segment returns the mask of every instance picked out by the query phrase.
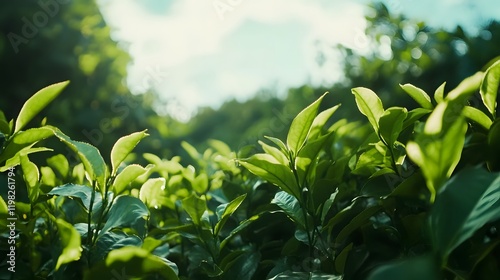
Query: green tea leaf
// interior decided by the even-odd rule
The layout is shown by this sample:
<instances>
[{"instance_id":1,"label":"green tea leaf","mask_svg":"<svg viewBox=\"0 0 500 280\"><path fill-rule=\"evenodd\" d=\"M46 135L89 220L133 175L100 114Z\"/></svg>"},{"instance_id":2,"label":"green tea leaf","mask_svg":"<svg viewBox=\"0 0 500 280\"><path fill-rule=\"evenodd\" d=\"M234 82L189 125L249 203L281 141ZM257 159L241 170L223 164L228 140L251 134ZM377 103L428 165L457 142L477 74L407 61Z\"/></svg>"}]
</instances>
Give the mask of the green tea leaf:
<instances>
[{"instance_id":1,"label":"green tea leaf","mask_svg":"<svg viewBox=\"0 0 500 280\"><path fill-rule=\"evenodd\" d=\"M25 102L18 116L16 121L14 133L18 132L27 125L30 120L35 116L43 109L54 99L58 96L61 91L68 85L69 81L66 81L50 85L42 89L37 92Z\"/></svg>"},{"instance_id":2,"label":"green tea leaf","mask_svg":"<svg viewBox=\"0 0 500 280\"><path fill-rule=\"evenodd\" d=\"M330 138L333 134L332 132L329 133L318 138L306 143L304 147L300 151L296 158L295 164L295 168L298 175L298 179L300 184L304 185L305 181L313 171L313 167L318 155L325 144Z\"/></svg>"},{"instance_id":3,"label":"green tea leaf","mask_svg":"<svg viewBox=\"0 0 500 280\"><path fill-rule=\"evenodd\" d=\"M3 151L0 155L0 163L4 161L14 157L23 149L32 147L32 146L40 141L50 137L54 135L52 129L48 127L42 127L30 129L16 133L11 139Z\"/></svg>"},{"instance_id":4,"label":"green tea leaf","mask_svg":"<svg viewBox=\"0 0 500 280\"><path fill-rule=\"evenodd\" d=\"M479 89L484 76L484 72L478 72L473 75L465 79L454 89L447 94L445 100L455 100L459 103L463 103L473 94Z\"/></svg>"},{"instance_id":5,"label":"green tea leaf","mask_svg":"<svg viewBox=\"0 0 500 280\"><path fill-rule=\"evenodd\" d=\"M500 219L500 182L500 174L496 173L489 173L481 167L475 167L462 170L453 177L443 186L436 199L430 215L431 234L435 247L441 255L444 262L456 247L472 236L475 232L486 224Z\"/></svg>"},{"instance_id":6,"label":"green tea leaf","mask_svg":"<svg viewBox=\"0 0 500 280\"><path fill-rule=\"evenodd\" d=\"M20 156L20 162L23 172L23 177L28 189L28 196L31 203L34 203L38 197L39 193L39 184L40 174L38 168L34 163L30 161L27 155L24 154Z\"/></svg>"},{"instance_id":7,"label":"green tea leaf","mask_svg":"<svg viewBox=\"0 0 500 280\"><path fill-rule=\"evenodd\" d=\"M358 108L361 113L367 117L369 121L376 133L378 133L379 129L378 123L380 118L384 112L383 105L380 99L372 90L365 88L358 87L353 89L352 88L352 92L355 96L355 100Z\"/></svg>"},{"instance_id":8,"label":"green tea leaf","mask_svg":"<svg viewBox=\"0 0 500 280\"><path fill-rule=\"evenodd\" d=\"M439 86L436 90L434 95L434 99L437 103L441 103L444 99L444 91L446 84L446 82L445 82Z\"/></svg>"},{"instance_id":9,"label":"green tea leaf","mask_svg":"<svg viewBox=\"0 0 500 280\"><path fill-rule=\"evenodd\" d=\"M299 196L299 188L296 181L291 169L287 166L280 163L272 156L267 154L255 154L249 158L240 160L239 161L240 164L247 169L252 173L276 185L285 191L297 197Z\"/></svg>"},{"instance_id":10,"label":"green tea leaf","mask_svg":"<svg viewBox=\"0 0 500 280\"><path fill-rule=\"evenodd\" d=\"M487 115L478 109L475 108L470 106L465 106L463 110L463 114L467 119L471 120L480 125L481 125L484 129L489 130L493 122L492 121Z\"/></svg>"},{"instance_id":11,"label":"green tea leaf","mask_svg":"<svg viewBox=\"0 0 500 280\"><path fill-rule=\"evenodd\" d=\"M209 189L209 181L208 177L206 173L202 173L195 177L192 183L193 190L200 194L206 193Z\"/></svg>"},{"instance_id":12,"label":"green tea leaf","mask_svg":"<svg viewBox=\"0 0 500 280\"><path fill-rule=\"evenodd\" d=\"M432 110L434 107L428 94L423 90L411 84L405 84L399 86L407 93L423 108Z\"/></svg>"},{"instance_id":13,"label":"green tea leaf","mask_svg":"<svg viewBox=\"0 0 500 280\"><path fill-rule=\"evenodd\" d=\"M311 127L310 134L309 132L308 140L310 140L318 138L321 134L321 132L323 128L331 117L337 110L340 106L340 104L335 106L321 112L316 116Z\"/></svg>"},{"instance_id":14,"label":"green tea leaf","mask_svg":"<svg viewBox=\"0 0 500 280\"><path fill-rule=\"evenodd\" d=\"M431 201L434 201L436 192L451 175L458 163L460 159L465 140L465 134L467 130L467 126L462 117L456 120L443 137L436 135L421 134L416 137L415 141L410 141L406 147L407 153L411 160L417 164L421 168L426 180L427 186L431 194ZM440 103L438 106L445 103Z\"/></svg>"},{"instance_id":15,"label":"green tea leaf","mask_svg":"<svg viewBox=\"0 0 500 280\"><path fill-rule=\"evenodd\" d=\"M500 169L500 159L498 156L500 153L500 118L497 118L490 128L487 138L490 154L489 158L487 162L487 165L490 170L499 171Z\"/></svg>"},{"instance_id":16,"label":"green tea leaf","mask_svg":"<svg viewBox=\"0 0 500 280\"><path fill-rule=\"evenodd\" d=\"M55 171L57 171L62 178L66 178L68 176L69 170L69 163L65 156L61 155L63 154L58 154L47 159L47 164Z\"/></svg>"},{"instance_id":17,"label":"green tea leaf","mask_svg":"<svg viewBox=\"0 0 500 280\"><path fill-rule=\"evenodd\" d=\"M119 166L132 151L137 145L140 141L148 135L145 129L144 131L138 132L133 133L126 136L120 137L114 145L111 151L111 155L112 175L116 174Z\"/></svg>"},{"instance_id":18,"label":"green tea leaf","mask_svg":"<svg viewBox=\"0 0 500 280\"><path fill-rule=\"evenodd\" d=\"M424 279L429 280L436 280L443 279L439 272L438 268L435 263L433 258L430 256L425 256L401 261L396 261L389 264L379 266L374 269L367 279L370 280L399 280L403 279L408 280L420 280Z\"/></svg>"},{"instance_id":19,"label":"green tea leaf","mask_svg":"<svg viewBox=\"0 0 500 280\"><path fill-rule=\"evenodd\" d=\"M294 155L297 155L299 150L301 149L305 142L318 111L320 105L322 100L327 93L325 93L313 103L301 111L293 120L288 133L287 138L287 146Z\"/></svg>"},{"instance_id":20,"label":"green tea leaf","mask_svg":"<svg viewBox=\"0 0 500 280\"><path fill-rule=\"evenodd\" d=\"M203 214L207 209L206 208L206 203L203 199L199 198L196 194L192 194L192 195L182 200L182 204L184 209L188 214L195 225L199 225L201 221L201 218Z\"/></svg>"},{"instance_id":21,"label":"green tea leaf","mask_svg":"<svg viewBox=\"0 0 500 280\"><path fill-rule=\"evenodd\" d=\"M244 200L247 194L243 194L235 199L228 203L222 204L218 206L216 212L219 220L216 225L215 228L215 233L213 233L217 236L229 218L238 208Z\"/></svg>"},{"instance_id":22,"label":"green tea leaf","mask_svg":"<svg viewBox=\"0 0 500 280\"><path fill-rule=\"evenodd\" d=\"M130 183L136 179L140 176L144 174L147 170L143 167L139 165L135 164L131 164L131 165L126 166L116 177L113 184L114 191L117 195L122 193Z\"/></svg>"},{"instance_id":23,"label":"green tea leaf","mask_svg":"<svg viewBox=\"0 0 500 280\"><path fill-rule=\"evenodd\" d=\"M148 276L157 275L162 279L171 280L178 280L177 272L178 270L176 265L167 259L161 258L150 253L146 250L138 247L127 246L119 249L113 250L109 253L104 261L93 266L85 275L84 279L88 280L95 279L149 279Z\"/></svg>"},{"instance_id":24,"label":"green tea leaf","mask_svg":"<svg viewBox=\"0 0 500 280\"><path fill-rule=\"evenodd\" d=\"M289 161L286 155L279 149L269 145L264 142L259 140L258 142L261 146L264 151L265 152L270 155L271 155L280 163L287 166L289 165Z\"/></svg>"},{"instance_id":25,"label":"green tea leaf","mask_svg":"<svg viewBox=\"0 0 500 280\"><path fill-rule=\"evenodd\" d=\"M142 238L145 236L147 229L147 221L149 218L149 212L146 206L140 199L130 196L117 196L109 211L107 220L103 227L99 233L99 237L111 230L115 228L132 228L137 232L138 236Z\"/></svg>"},{"instance_id":26,"label":"green tea leaf","mask_svg":"<svg viewBox=\"0 0 500 280\"><path fill-rule=\"evenodd\" d=\"M500 61L497 61L491 66L486 70L485 74L480 86L480 94L484 104L492 116L496 119L496 108L497 104L496 103L498 91L500 83Z\"/></svg>"},{"instance_id":27,"label":"green tea leaf","mask_svg":"<svg viewBox=\"0 0 500 280\"><path fill-rule=\"evenodd\" d=\"M296 198L285 192L281 191L276 194L271 203L278 205L286 214L291 220L303 229L306 229L305 217L304 216L299 202Z\"/></svg>"},{"instance_id":28,"label":"green tea leaf","mask_svg":"<svg viewBox=\"0 0 500 280\"><path fill-rule=\"evenodd\" d=\"M82 251L81 244L81 239L80 235L76 229L72 225L65 221L61 219L56 220L57 227L59 231L60 240L63 250L58 259L55 270L57 270L64 264L79 260L81 256Z\"/></svg>"},{"instance_id":29,"label":"green tea leaf","mask_svg":"<svg viewBox=\"0 0 500 280\"><path fill-rule=\"evenodd\" d=\"M403 123L407 116L408 112L406 108L396 107L388 108L379 119L379 133L382 140L392 149L392 147L397 140L399 135L403 128Z\"/></svg>"},{"instance_id":30,"label":"green tea leaf","mask_svg":"<svg viewBox=\"0 0 500 280\"><path fill-rule=\"evenodd\" d=\"M139 193L139 198L149 207L159 208L161 206L165 204L166 197L165 196L165 178L151 178L146 181L142 186Z\"/></svg>"},{"instance_id":31,"label":"green tea leaf","mask_svg":"<svg viewBox=\"0 0 500 280\"><path fill-rule=\"evenodd\" d=\"M90 209L90 205L92 192L92 188L82 185L78 185L69 183L64 185L53 188L47 195L54 195L73 198L78 198L82 204L87 210Z\"/></svg>"},{"instance_id":32,"label":"green tea leaf","mask_svg":"<svg viewBox=\"0 0 500 280\"><path fill-rule=\"evenodd\" d=\"M90 176L92 180L97 182L103 197L105 191L107 170L106 169L106 165L98 149L90 144L73 140L56 128L53 128L54 135L67 145L70 149L76 153L84 165L86 170Z\"/></svg>"}]
</instances>

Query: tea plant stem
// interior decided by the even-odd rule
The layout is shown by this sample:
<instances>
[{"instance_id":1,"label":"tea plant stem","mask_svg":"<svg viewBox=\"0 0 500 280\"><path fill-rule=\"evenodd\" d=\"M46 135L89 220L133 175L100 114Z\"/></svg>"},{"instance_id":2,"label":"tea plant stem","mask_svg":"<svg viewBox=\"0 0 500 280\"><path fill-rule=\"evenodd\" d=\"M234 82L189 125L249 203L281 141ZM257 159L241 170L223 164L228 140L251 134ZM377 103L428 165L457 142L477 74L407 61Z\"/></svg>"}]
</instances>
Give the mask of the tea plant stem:
<instances>
[{"instance_id":1,"label":"tea plant stem","mask_svg":"<svg viewBox=\"0 0 500 280\"><path fill-rule=\"evenodd\" d=\"M92 228L92 217L93 205L95 198L96 183L94 181L92 184L92 190L90 203L89 207L88 218L88 222L87 243L88 249L87 256L89 268L91 265L91 252L93 235Z\"/></svg>"}]
</instances>

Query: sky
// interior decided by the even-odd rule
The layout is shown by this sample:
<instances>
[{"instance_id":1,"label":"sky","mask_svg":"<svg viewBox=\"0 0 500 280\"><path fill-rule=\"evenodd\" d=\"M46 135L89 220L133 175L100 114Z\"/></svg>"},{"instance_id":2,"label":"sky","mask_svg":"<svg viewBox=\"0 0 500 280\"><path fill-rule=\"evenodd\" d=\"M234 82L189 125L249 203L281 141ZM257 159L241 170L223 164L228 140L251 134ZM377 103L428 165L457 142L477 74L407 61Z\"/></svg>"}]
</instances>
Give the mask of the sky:
<instances>
[{"instance_id":1,"label":"sky","mask_svg":"<svg viewBox=\"0 0 500 280\"><path fill-rule=\"evenodd\" d=\"M132 61L128 67L126 82L133 93L139 94L151 89L158 93L162 101L157 103L156 110L162 113L167 113L182 121L187 121L199 107L218 107L225 101L235 98L240 101L250 98L261 89L269 89L282 96L288 88L307 84L328 86L342 78L339 57L329 50L334 45L340 43L354 49L360 53L366 53L368 46L363 31L366 24L364 18L369 0L344 1L334 0L161 0L99 0L100 7L106 21L111 27L113 38L130 53ZM491 18L500 19L500 5L497 0L388 0L383 1L391 11L404 14L411 19L419 19L434 27L454 28L459 23L470 32L476 32L478 26ZM317 64L318 54L323 49L328 55L323 65Z\"/></svg>"}]
</instances>

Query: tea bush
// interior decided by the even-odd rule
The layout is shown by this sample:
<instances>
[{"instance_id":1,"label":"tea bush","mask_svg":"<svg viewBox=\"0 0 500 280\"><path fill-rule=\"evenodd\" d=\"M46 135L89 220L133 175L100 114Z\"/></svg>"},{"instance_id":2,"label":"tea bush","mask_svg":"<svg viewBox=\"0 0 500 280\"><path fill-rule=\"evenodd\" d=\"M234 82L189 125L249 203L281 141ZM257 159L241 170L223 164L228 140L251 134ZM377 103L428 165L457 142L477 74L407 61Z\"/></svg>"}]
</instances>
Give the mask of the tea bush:
<instances>
[{"instance_id":1,"label":"tea bush","mask_svg":"<svg viewBox=\"0 0 500 280\"><path fill-rule=\"evenodd\" d=\"M179 157L164 159L152 154L142 154L147 166L130 163L133 148L148 135L146 130L122 137L115 143L107 163L98 149L90 144L73 140L56 127L45 124L29 129L30 121L64 89L68 82L51 85L39 91L26 102L14 121L0 114L0 160L1 182L6 182L0 205L2 250L2 278L18 279L300 279L500 279L500 238L497 231L500 224L500 123L497 113L498 92L500 81L500 61L493 61L485 69L462 81L456 88L446 92L444 83L431 95L410 83L400 86L420 107L411 110L403 107L385 108L376 93L366 88L353 88L352 93L360 113L367 117L368 123L350 122L344 119L333 123L329 121L341 104L320 112L321 101L330 95L324 94L295 117L285 140L269 137L260 141L261 153L246 148L235 153L222 141L208 140L209 149L201 152L186 142L182 145L195 164L184 166ZM55 138L68 147L79 160L74 162L46 145L48 138ZM35 154L44 156L45 164L35 164Z\"/></svg>"}]
</instances>

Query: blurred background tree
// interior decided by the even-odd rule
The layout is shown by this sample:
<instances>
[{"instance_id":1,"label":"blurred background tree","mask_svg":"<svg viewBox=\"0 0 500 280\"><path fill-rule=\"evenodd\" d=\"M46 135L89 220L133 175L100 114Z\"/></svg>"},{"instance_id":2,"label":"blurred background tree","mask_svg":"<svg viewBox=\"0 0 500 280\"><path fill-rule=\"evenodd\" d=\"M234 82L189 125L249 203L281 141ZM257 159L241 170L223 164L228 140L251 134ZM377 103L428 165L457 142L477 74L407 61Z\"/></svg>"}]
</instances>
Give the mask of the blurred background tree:
<instances>
[{"instance_id":1,"label":"blurred background tree","mask_svg":"<svg viewBox=\"0 0 500 280\"><path fill-rule=\"evenodd\" d=\"M73 138L91 143L99 148L106 158L112 145L120 136L147 128L151 135L138 148L137 153L150 152L166 157L185 154L180 146L180 141L187 141L197 147L203 148L207 139L214 138L227 142L235 150L254 143L264 135L283 137L293 117L304 107L326 91L331 91L330 97L325 99L323 106L327 107L343 103L335 118L362 119L354 108L355 104L349 89L359 86L369 87L380 95L387 107L396 104L411 108L416 105L399 89L399 83L412 83L431 93L446 80L448 90L456 86L459 81L480 69L491 59L500 54L500 23L493 21L482 27L478 34L466 34L460 26L452 31L431 28L421 21L408 19L403 15L393 15L383 4L373 4L367 9L366 48L364 52L342 46L332 46L331 51L343 55L343 79L330 87L312 87L308 85L290 89L284 99L276 97L272 90L263 90L253 98L243 102L229 100L218 109L200 108L197 114L187 123L182 123L169 116L159 115L151 106L160 100L153 91L138 95L132 94L125 83L127 65L131 60L126 51L127 47L111 40L110 31L95 2L81 0L69 1L45 0L41 6L38 1L4 2L0 11L0 80L2 87L0 98L1 109L9 119L14 117L19 111L24 101L37 90L47 85L64 80L71 80L71 84L57 100L39 116L47 116L47 123L57 126Z\"/></svg>"}]
</instances>

